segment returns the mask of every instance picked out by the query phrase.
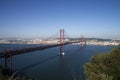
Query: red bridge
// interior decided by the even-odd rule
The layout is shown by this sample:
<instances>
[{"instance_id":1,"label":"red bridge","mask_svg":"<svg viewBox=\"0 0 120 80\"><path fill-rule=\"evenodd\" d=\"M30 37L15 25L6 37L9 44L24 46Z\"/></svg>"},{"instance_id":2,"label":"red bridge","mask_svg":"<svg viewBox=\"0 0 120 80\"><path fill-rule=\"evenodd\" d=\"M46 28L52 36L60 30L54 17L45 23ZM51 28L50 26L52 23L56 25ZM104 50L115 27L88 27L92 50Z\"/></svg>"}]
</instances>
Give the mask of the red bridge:
<instances>
[{"instance_id":1,"label":"red bridge","mask_svg":"<svg viewBox=\"0 0 120 80\"><path fill-rule=\"evenodd\" d=\"M60 29L59 33L59 35L60 33L59 38L60 36L59 41L60 39L59 43L55 44L40 46L27 48L17 49L5 50L2 52L0 52L0 58L5 58L5 66L7 62L6 61L7 58L9 58L10 68L10 72L12 72L12 56L16 55L30 52L39 50L43 50L54 47L60 46L60 55L65 55L64 50L64 45L66 45L74 43L79 43L82 45L80 46L85 46L86 44L86 40L83 36L82 34L81 37L79 40L77 40L65 41L65 33L64 29Z\"/></svg>"}]
</instances>

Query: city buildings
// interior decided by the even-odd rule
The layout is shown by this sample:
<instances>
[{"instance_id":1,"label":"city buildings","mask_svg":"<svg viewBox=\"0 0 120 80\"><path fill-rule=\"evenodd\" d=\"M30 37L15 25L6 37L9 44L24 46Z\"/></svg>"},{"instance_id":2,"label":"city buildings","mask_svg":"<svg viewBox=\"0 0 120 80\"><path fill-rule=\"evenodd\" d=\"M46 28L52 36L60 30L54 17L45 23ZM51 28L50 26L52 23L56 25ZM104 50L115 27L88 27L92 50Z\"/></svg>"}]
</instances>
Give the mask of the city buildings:
<instances>
[{"instance_id":1,"label":"city buildings","mask_svg":"<svg viewBox=\"0 0 120 80\"><path fill-rule=\"evenodd\" d=\"M23 39L11 40L0 39L0 44L59 44L60 42L60 40L58 39L45 40L43 39L35 39L25 40ZM91 40L87 39L86 42L87 45L119 45L120 44L120 40L111 40L113 39L109 40L101 40L103 41L95 39L89 39ZM71 39L65 39L64 42L67 42L74 41L74 39L70 40ZM77 39L77 41L78 41L78 40ZM79 44L79 43L78 42L78 44Z\"/></svg>"}]
</instances>

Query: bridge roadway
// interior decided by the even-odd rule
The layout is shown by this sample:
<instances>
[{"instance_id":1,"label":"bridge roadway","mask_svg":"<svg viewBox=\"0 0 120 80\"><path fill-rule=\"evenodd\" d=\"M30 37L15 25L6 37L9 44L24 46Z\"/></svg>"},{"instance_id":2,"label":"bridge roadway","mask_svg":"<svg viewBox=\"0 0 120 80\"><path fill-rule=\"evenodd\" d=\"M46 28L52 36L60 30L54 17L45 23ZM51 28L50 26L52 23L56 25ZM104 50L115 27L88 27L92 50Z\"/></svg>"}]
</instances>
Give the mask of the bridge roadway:
<instances>
[{"instance_id":1,"label":"bridge roadway","mask_svg":"<svg viewBox=\"0 0 120 80\"><path fill-rule=\"evenodd\" d=\"M62 44L56 44L52 45L47 45L36 47L29 48L25 48L21 49L11 50L0 52L0 58L4 58L5 56L5 52L7 56L5 57L9 57L11 55L8 53L12 53L12 56L16 55L30 52L40 50L42 50L54 47L60 46ZM63 44L66 45L74 43L79 43L77 42L68 42Z\"/></svg>"}]
</instances>

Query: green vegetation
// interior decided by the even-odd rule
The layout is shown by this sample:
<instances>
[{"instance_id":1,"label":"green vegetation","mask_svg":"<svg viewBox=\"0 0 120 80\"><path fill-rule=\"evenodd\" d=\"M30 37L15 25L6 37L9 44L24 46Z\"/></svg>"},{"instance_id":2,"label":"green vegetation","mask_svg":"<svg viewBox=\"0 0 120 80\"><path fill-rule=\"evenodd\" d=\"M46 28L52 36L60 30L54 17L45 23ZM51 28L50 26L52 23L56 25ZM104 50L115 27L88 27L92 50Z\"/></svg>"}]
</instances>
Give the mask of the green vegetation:
<instances>
[{"instance_id":1,"label":"green vegetation","mask_svg":"<svg viewBox=\"0 0 120 80\"><path fill-rule=\"evenodd\" d=\"M12 76L8 75L5 75L3 72L3 68L4 67L0 66L0 80L33 80L28 78L22 77L16 77L15 74L17 73L12 74Z\"/></svg>"},{"instance_id":2,"label":"green vegetation","mask_svg":"<svg viewBox=\"0 0 120 80\"><path fill-rule=\"evenodd\" d=\"M108 53L106 53L98 55L92 57L90 62L85 64L84 69L85 67L85 72L87 80L120 80L120 44L118 47L113 49Z\"/></svg>"}]
</instances>

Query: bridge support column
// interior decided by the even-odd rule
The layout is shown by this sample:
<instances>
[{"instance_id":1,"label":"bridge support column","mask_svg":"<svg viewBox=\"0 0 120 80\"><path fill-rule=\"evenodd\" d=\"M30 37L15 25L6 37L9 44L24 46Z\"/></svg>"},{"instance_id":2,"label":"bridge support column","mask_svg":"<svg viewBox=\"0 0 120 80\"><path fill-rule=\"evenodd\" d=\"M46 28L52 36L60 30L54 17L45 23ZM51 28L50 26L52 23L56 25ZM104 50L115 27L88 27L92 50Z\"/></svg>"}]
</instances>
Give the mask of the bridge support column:
<instances>
[{"instance_id":1,"label":"bridge support column","mask_svg":"<svg viewBox=\"0 0 120 80\"><path fill-rule=\"evenodd\" d=\"M9 71L11 76L12 72L12 51L10 49L10 54L9 52L10 57L9 66Z\"/></svg>"},{"instance_id":2,"label":"bridge support column","mask_svg":"<svg viewBox=\"0 0 120 80\"><path fill-rule=\"evenodd\" d=\"M5 58L4 62L5 60L4 64L5 70L7 67L7 54L8 56L6 49L4 52L4 60Z\"/></svg>"},{"instance_id":3,"label":"bridge support column","mask_svg":"<svg viewBox=\"0 0 120 80\"><path fill-rule=\"evenodd\" d=\"M64 50L64 29L60 29L60 55L65 55Z\"/></svg>"},{"instance_id":4,"label":"bridge support column","mask_svg":"<svg viewBox=\"0 0 120 80\"><path fill-rule=\"evenodd\" d=\"M11 76L12 72L12 51L11 50L9 51L5 50L4 55L5 62L4 65L5 69L5 73L10 74ZM9 59L9 60L8 61L8 59ZM9 65L9 66L8 67L8 65Z\"/></svg>"}]
</instances>

